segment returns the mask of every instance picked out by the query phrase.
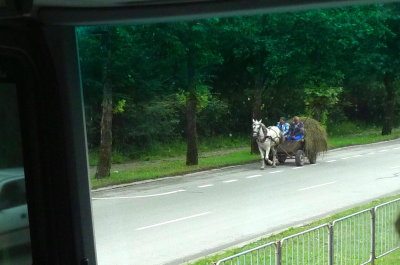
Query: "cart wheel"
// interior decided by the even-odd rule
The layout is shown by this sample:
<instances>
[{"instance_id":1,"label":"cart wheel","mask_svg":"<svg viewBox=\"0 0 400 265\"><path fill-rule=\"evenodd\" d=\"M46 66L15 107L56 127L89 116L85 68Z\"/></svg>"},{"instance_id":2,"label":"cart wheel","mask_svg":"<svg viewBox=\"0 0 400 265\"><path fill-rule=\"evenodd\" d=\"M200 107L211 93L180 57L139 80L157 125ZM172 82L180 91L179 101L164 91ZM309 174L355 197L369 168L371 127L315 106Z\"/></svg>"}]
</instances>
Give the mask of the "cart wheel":
<instances>
[{"instance_id":1,"label":"cart wheel","mask_svg":"<svg viewBox=\"0 0 400 265\"><path fill-rule=\"evenodd\" d=\"M305 154L303 150L297 150L295 156L295 160L296 166L303 166L305 162Z\"/></svg>"},{"instance_id":2,"label":"cart wheel","mask_svg":"<svg viewBox=\"0 0 400 265\"><path fill-rule=\"evenodd\" d=\"M314 152L312 155L311 153L308 157L310 164L316 164L317 156Z\"/></svg>"},{"instance_id":3,"label":"cart wheel","mask_svg":"<svg viewBox=\"0 0 400 265\"><path fill-rule=\"evenodd\" d=\"M287 159L287 158L286 154L278 154L278 160L280 164L284 164L286 159Z\"/></svg>"}]
</instances>

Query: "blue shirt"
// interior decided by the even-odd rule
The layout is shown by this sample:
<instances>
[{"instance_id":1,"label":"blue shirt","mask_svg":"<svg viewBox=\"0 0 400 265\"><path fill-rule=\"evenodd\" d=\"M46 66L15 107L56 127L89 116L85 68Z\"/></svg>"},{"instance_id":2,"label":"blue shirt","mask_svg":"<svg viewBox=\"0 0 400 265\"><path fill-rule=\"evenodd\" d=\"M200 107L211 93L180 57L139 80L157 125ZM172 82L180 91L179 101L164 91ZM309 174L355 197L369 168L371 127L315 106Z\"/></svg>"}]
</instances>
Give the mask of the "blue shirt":
<instances>
[{"instance_id":1,"label":"blue shirt","mask_svg":"<svg viewBox=\"0 0 400 265\"><path fill-rule=\"evenodd\" d=\"M284 136L285 135L288 134L290 126L289 123L286 122L282 124L279 122L278 121L277 126L282 132Z\"/></svg>"}]
</instances>

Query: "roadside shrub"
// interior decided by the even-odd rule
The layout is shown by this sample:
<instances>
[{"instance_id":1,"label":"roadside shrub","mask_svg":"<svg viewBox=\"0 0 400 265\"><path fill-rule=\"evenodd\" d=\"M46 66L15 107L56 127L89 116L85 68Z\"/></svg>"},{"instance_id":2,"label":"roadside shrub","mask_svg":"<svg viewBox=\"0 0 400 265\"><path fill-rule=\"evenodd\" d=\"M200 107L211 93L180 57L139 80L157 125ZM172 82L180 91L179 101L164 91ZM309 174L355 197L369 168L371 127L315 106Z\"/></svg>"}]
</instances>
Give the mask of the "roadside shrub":
<instances>
[{"instance_id":1,"label":"roadside shrub","mask_svg":"<svg viewBox=\"0 0 400 265\"><path fill-rule=\"evenodd\" d=\"M164 143L170 141L178 136L177 125L179 122L179 118L178 111L176 107L176 102L168 98L163 98L140 104L127 104L125 112L120 114L120 117L116 117L114 121L115 126L113 132L113 142L116 148L124 152L134 149L140 148L145 148L151 144L156 143Z\"/></svg>"},{"instance_id":2,"label":"roadside shrub","mask_svg":"<svg viewBox=\"0 0 400 265\"><path fill-rule=\"evenodd\" d=\"M328 126L328 134L333 136L337 136L353 134L359 133L363 131L363 126L358 123L353 122L349 121L345 121L335 124L330 124L330 126Z\"/></svg>"},{"instance_id":3,"label":"roadside shrub","mask_svg":"<svg viewBox=\"0 0 400 265\"><path fill-rule=\"evenodd\" d=\"M202 109L198 115L198 132L199 136L214 136L224 134L228 135L229 127L230 126L229 119L229 109L228 104L221 100L211 95L208 100L207 105Z\"/></svg>"}]
</instances>

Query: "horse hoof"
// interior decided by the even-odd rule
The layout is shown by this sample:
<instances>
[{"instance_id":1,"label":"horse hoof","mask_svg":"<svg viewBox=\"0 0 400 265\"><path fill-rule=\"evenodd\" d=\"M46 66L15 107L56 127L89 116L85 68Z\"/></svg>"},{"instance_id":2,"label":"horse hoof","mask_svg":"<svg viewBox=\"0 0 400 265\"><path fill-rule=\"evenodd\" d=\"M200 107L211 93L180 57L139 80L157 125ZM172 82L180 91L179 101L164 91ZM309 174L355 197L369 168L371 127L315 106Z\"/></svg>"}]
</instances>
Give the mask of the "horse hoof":
<instances>
[{"instance_id":1,"label":"horse hoof","mask_svg":"<svg viewBox=\"0 0 400 265\"><path fill-rule=\"evenodd\" d=\"M261 166L260 170L264 170L266 168L262 167Z\"/></svg>"},{"instance_id":2,"label":"horse hoof","mask_svg":"<svg viewBox=\"0 0 400 265\"><path fill-rule=\"evenodd\" d=\"M272 168L276 168L276 165L273 165Z\"/></svg>"}]
</instances>

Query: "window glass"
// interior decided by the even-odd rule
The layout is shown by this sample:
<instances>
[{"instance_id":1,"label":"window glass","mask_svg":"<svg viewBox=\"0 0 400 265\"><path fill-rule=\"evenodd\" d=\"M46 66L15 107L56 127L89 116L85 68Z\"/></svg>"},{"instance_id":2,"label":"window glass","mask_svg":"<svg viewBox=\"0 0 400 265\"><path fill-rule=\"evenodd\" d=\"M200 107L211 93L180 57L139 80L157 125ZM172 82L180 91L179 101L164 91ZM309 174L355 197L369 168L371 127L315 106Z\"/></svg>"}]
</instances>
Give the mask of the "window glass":
<instances>
[{"instance_id":1,"label":"window glass","mask_svg":"<svg viewBox=\"0 0 400 265\"><path fill-rule=\"evenodd\" d=\"M393 193L398 193L398 182L400 121L399 89L400 79L400 4L372 5L282 13L139 25L77 27L79 55L84 97L93 204L93 211L98 260L100 265L165 264L180 264L280 230L298 225L342 209ZM218 260L208 260L205 265Z\"/></svg>"},{"instance_id":2,"label":"window glass","mask_svg":"<svg viewBox=\"0 0 400 265\"><path fill-rule=\"evenodd\" d=\"M0 122L0 221L0 264L9 265L27 265L32 263L30 247L29 222L26 200L24 175L21 146L21 140L19 124L18 106L16 92L16 86L11 83L2 83L0 80L0 111L1 115ZM6 72L2 72L1 78L6 78Z\"/></svg>"}]
</instances>

